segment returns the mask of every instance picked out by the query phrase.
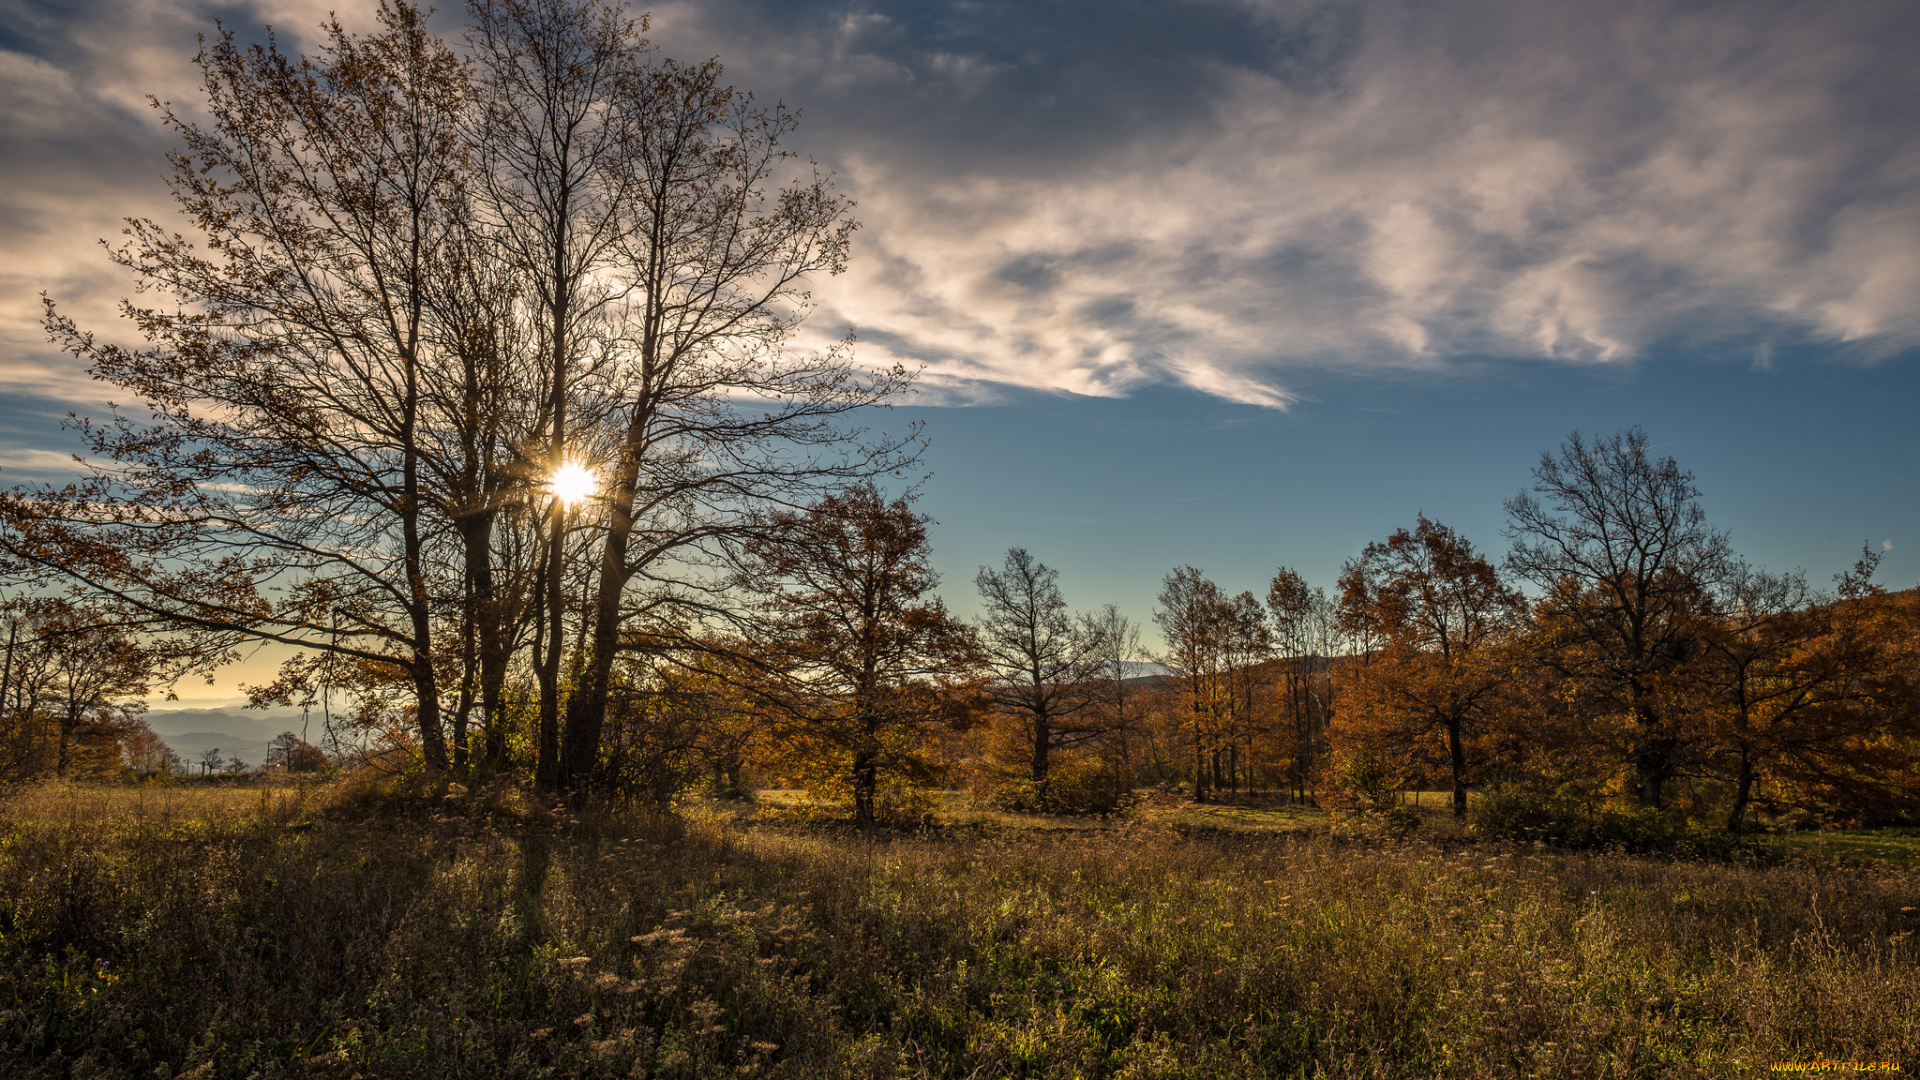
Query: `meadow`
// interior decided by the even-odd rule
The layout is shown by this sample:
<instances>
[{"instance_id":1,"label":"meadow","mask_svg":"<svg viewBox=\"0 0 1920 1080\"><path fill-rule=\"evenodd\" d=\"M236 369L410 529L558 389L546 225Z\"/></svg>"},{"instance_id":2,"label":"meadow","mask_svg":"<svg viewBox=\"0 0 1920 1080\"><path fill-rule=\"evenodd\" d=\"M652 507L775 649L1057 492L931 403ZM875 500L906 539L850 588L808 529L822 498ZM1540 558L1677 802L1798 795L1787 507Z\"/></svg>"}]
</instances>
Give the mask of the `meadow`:
<instances>
[{"instance_id":1,"label":"meadow","mask_svg":"<svg viewBox=\"0 0 1920 1080\"><path fill-rule=\"evenodd\" d=\"M0 802L0 1074L12 1077L1400 1077L1643 1077L1764 1075L1774 1062L1910 1060L1920 1038L1920 881L1905 838L1792 840L1702 862L1477 842L1436 827L1397 841L1287 809L1150 805L1118 820L1024 818L947 806L929 829L870 833L757 812L777 803L688 803L679 815L567 814L508 789L404 800L345 788L30 788Z\"/></svg>"}]
</instances>

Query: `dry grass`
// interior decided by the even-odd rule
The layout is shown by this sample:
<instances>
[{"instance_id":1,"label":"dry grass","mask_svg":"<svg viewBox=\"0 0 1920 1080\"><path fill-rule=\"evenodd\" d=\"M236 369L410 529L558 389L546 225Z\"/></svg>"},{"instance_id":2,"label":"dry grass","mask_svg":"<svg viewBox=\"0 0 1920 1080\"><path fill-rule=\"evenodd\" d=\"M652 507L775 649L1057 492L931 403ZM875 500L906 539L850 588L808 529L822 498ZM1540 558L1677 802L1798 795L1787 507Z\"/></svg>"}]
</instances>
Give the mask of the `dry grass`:
<instances>
[{"instance_id":1,"label":"dry grass","mask_svg":"<svg viewBox=\"0 0 1920 1080\"><path fill-rule=\"evenodd\" d=\"M462 799L404 816L350 814L298 792L43 791L0 807L0 1076L495 1076L813 1077L1624 1076L1753 1075L1773 1059L1897 1060L1920 1040L1919 876L1906 869L1798 863L1762 868L1469 845L1339 840L1318 832L1194 833L1148 822L1068 833L993 826L872 840L840 831L698 825L459 809Z\"/></svg>"}]
</instances>

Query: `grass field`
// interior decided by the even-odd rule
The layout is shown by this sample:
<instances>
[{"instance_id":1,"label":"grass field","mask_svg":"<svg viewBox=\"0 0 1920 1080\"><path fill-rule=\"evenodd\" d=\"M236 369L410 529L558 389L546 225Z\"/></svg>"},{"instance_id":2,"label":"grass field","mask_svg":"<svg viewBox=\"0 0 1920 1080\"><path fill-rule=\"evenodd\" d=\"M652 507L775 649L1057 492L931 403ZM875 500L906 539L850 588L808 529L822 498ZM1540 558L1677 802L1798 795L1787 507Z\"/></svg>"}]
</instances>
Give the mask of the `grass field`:
<instances>
[{"instance_id":1,"label":"grass field","mask_svg":"<svg viewBox=\"0 0 1920 1080\"><path fill-rule=\"evenodd\" d=\"M562 816L509 794L370 806L324 790L38 789L0 803L0 1075L12 1077L723 1077L1752 1076L1774 1061L1901 1061L1920 1043L1920 880L1901 837L1823 852L1797 840L1783 862L1703 863L1477 844L1447 836L1398 842L1335 834L1322 816L1290 809L1151 805L1120 822L1031 820L945 807L946 828L869 838L836 827L756 824L742 805L697 805L680 819Z\"/></svg>"}]
</instances>

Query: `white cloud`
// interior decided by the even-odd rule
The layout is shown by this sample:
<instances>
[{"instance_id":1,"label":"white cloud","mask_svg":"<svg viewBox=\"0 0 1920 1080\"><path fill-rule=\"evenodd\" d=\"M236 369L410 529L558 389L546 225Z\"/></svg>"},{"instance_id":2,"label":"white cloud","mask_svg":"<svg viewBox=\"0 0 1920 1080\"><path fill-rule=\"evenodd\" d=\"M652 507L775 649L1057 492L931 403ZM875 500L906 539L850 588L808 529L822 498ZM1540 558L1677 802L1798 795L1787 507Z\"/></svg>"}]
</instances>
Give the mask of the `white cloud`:
<instances>
[{"instance_id":1,"label":"white cloud","mask_svg":"<svg viewBox=\"0 0 1920 1080\"><path fill-rule=\"evenodd\" d=\"M1903 0L1791 3L1545 5L1509 0L1177 4L1172 6L714 2L655 7L656 38L683 59L721 55L736 82L808 111L796 145L837 170L864 223L851 272L818 288L813 344L855 330L864 360L925 363L936 400L990 400L997 385L1115 396L1162 381L1249 403L1286 406L1290 378L1305 370L1433 370L1488 356L1587 364L1634 362L1663 347L1723 350L1768 366L1779 346L1816 340L1867 363L1920 344L1920 70L1909 62L1920 20ZM39 346L34 294L45 286L101 327L125 284L90 243L123 214L164 212L159 139L136 105L146 90L189 101L191 40L206 18L186 4L154 4L117 21L68 26L60 56L0 55L0 88L35 106L4 137L43 156L42 168L7 167L0 205L8 265L0 271L0 382L73 395L92 392ZM301 3L257 11L253 19L305 31L324 9ZM45 117L70 115L90 146Z\"/></svg>"},{"instance_id":2,"label":"white cloud","mask_svg":"<svg viewBox=\"0 0 1920 1080\"><path fill-rule=\"evenodd\" d=\"M1186 61L1192 106L1173 122L1116 125L1094 152L1077 155L1064 117L1058 146L998 153L994 124L973 108L1008 109L992 80L1016 80L1032 101L1071 90L1069 75L982 61L983 76L943 94L908 85L945 71L935 32L892 28L867 56L842 33L817 42L785 24L779 46L747 33L722 34L685 9L659 20L694 19L689 39L746 57L746 70L828 96L819 109L849 106L810 65L892 66L896 105L856 104L864 128L837 127L807 145L839 166L866 223L854 272L820 291L826 314L862 332L865 356L922 360L943 376L1104 395L1167 380L1237 400L1282 405L1289 371L1395 369L1488 355L1576 363L1631 362L1658 345L1725 348L1771 359L1774 339L1826 339L1870 360L1920 343L1920 141L1907 51L1920 37L1900 5L1536 5L1499 0L1413 5L1384 0L1364 5L1344 58L1310 79L1284 65ZM922 128L964 129L981 147L977 162L931 148ZM1263 8L1274 35L1312 34L1312 9Z\"/></svg>"},{"instance_id":3,"label":"white cloud","mask_svg":"<svg viewBox=\"0 0 1920 1080\"><path fill-rule=\"evenodd\" d=\"M4 470L11 477L24 475L38 479L67 478L79 473L82 467L72 454L32 448L6 446L0 448L0 470Z\"/></svg>"}]
</instances>

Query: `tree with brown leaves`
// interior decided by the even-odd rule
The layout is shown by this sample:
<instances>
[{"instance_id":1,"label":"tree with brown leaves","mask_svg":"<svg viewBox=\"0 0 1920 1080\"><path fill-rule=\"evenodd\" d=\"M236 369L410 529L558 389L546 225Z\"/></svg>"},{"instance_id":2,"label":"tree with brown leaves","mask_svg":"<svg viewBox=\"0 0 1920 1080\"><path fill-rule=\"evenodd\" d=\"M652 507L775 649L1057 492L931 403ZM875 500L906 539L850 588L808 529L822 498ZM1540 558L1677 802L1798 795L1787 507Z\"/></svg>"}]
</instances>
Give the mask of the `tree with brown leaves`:
<instances>
[{"instance_id":1,"label":"tree with brown leaves","mask_svg":"<svg viewBox=\"0 0 1920 1080\"><path fill-rule=\"evenodd\" d=\"M1340 618L1351 633L1380 643L1367 664L1355 667L1342 707L1342 726L1364 727L1402 748L1433 731L1444 736L1455 818L1466 818L1472 729L1502 705L1501 692L1511 681L1511 660L1502 650L1525 625L1526 605L1519 593L1504 582L1496 568L1454 530L1421 514L1413 530L1400 529L1347 562L1340 580Z\"/></svg>"},{"instance_id":2,"label":"tree with brown leaves","mask_svg":"<svg viewBox=\"0 0 1920 1080\"><path fill-rule=\"evenodd\" d=\"M17 560L177 626L343 654L403 671L412 686L420 739L430 769L448 766L436 637L440 587L431 550L436 527L423 429L434 422L426 393L437 267L460 237L468 178L461 126L469 88L459 59L426 33L423 11L383 4L379 32L361 38L331 21L315 57L293 58L272 43L245 49L226 31L199 53L208 124L156 103L185 146L172 156L171 187L193 231L185 236L150 220L132 221L114 259L178 306L124 307L151 345L140 351L102 344L48 306L48 330L99 378L136 396L154 420L82 424L95 454L115 463L62 490L14 491L0 500L0 544Z\"/></svg>"},{"instance_id":3,"label":"tree with brown leaves","mask_svg":"<svg viewBox=\"0 0 1920 1080\"><path fill-rule=\"evenodd\" d=\"M764 618L758 635L764 643L756 694L778 723L799 728L831 745L849 769L856 820L865 826L875 821L875 797L882 771L910 766L916 754L919 729L935 722L962 722L982 656L972 629L950 616L939 599L929 596L939 579L931 567L926 516L914 512L906 496L890 501L871 483L860 483L822 499L803 511L777 514L764 534L747 543L737 583L758 597Z\"/></svg>"}]
</instances>

